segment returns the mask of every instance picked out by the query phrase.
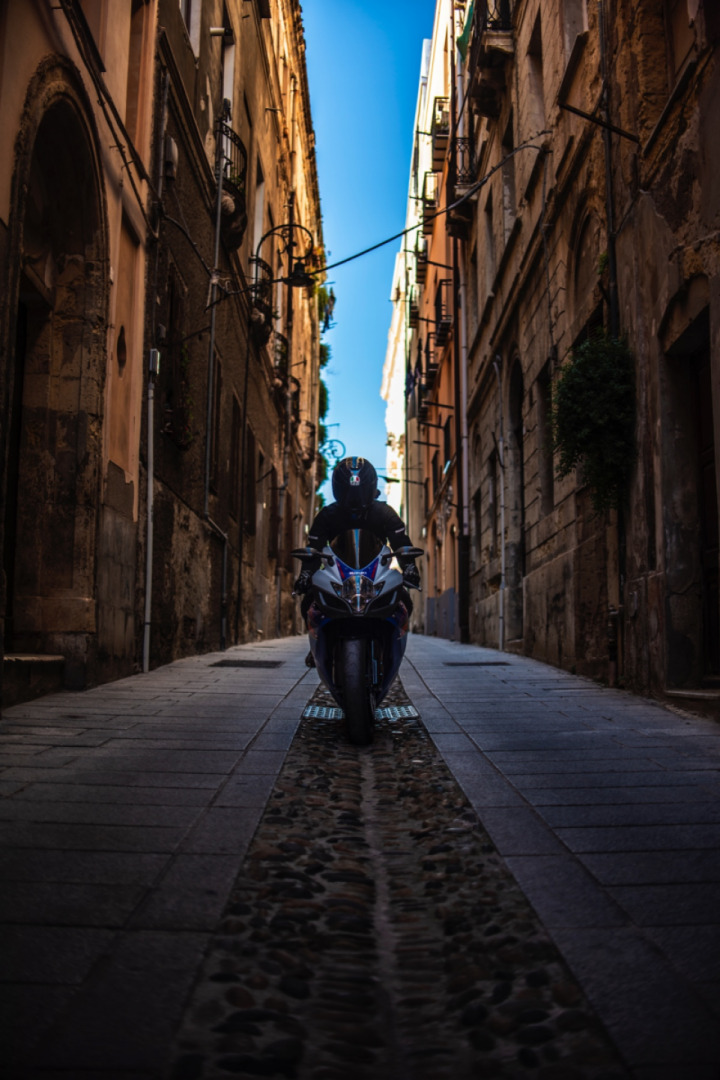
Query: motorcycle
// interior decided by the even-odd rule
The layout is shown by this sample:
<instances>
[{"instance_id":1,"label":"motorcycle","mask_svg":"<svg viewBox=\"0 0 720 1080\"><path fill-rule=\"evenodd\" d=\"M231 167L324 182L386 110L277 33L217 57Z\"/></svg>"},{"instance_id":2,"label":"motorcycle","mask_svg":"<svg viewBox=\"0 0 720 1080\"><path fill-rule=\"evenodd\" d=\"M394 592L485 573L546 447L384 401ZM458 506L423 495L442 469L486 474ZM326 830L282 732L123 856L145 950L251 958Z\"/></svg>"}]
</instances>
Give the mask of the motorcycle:
<instances>
[{"instance_id":1,"label":"motorcycle","mask_svg":"<svg viewBox=\"0 0 720 1080\"><path fill-rule=\"evenodd\" d=\"M349 740L358 747L372 743L376 712L397 674L404 654L412 604L402 572L392 564L395 556L415 559L425 554L421 548L405 547L393 551L368 530L353 529L336 537L321 553L311 547L293 550L292 555L303 562L316 561L319 553L323 564L314 573L303 607L312 655L320 678L342 711Z\"/></svg>"}]
</instances>

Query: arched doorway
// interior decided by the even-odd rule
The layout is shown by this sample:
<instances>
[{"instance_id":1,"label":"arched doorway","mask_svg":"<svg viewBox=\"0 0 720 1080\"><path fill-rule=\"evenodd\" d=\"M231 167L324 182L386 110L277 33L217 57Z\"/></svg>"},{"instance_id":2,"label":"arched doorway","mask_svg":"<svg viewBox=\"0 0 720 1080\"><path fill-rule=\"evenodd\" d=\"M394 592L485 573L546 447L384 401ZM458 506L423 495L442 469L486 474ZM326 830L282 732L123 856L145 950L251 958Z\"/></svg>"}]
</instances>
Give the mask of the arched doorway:
<instances>
[{"instance_id":1,"label":"arched doorway","mask_svg":"<svg viewBox=\"0 0 720 1080\"><path fill-rule=\"evenodd\" d=\"M28 96L27 125L18 138L10 252L14 273L6 300L11 335L8 347L8 436L3 555L6 580L4 652L64 655L70 683L82 684L96 647L96 547L102 444L102 414L107 299L105 230L93 141L83 116L87 113L62 64L41 72Z\"/></svg>"},{"instance_id":2,"label":"arched doorway","mask_svg":"<svg viewBox=\"0 0 720 1080\"><path fill-rule=\"evenodd\" d=\"M687 284L669 308L661 336L665 356L661 371L661 456L663 534L665 547L666 682L671 688L717 687L720 683L720 539L717 482L709 285L706 276L699 276Z\"/></svg>"}]
</instances>

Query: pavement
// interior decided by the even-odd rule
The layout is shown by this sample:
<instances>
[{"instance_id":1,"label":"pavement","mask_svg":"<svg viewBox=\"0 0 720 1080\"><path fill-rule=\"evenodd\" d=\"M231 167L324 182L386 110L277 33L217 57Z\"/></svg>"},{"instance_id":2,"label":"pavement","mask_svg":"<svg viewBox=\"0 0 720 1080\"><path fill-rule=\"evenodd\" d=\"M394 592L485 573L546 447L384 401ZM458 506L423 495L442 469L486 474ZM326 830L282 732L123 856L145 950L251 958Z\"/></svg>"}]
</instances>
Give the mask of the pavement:
<instances>
[{"instance_id":1,"label":"pavement","mask_svg":"<svg viewBox=\"0 0 720 1080\"><path fill-rule=\"evenodd\" d=\"M57 693L5 710L0 739L0 876L2 1060L7 1078L109 1080L160 1076L191 991L309 698L319 682L304 666L306 641L296 638L244 646L182 661L82 693ZM720 726L524 658L438 639L413 636L401 672L403 684L434 742L521 889L529 899L635 1080L718 1080L720 1070Z\"/></svg>"}]
</instances>

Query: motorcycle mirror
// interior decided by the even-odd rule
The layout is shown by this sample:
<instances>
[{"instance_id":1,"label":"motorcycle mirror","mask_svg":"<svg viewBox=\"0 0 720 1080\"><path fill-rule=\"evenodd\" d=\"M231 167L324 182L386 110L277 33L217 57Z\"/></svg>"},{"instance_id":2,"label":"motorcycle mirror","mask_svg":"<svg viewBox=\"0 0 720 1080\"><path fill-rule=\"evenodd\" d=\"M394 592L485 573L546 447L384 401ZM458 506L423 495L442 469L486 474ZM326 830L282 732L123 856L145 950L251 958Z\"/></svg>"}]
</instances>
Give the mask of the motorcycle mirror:
<instances>
[{"instance_id":1,"label":"motorcycle mirror","mask_svg":"<svg viewBox=\"0 0 720 1080\"><path fill-rule=\"evenodd\" d=\"M406 558L418 558L425 554L424 549L412 546L404 546L406 547L401 547L395 550L394 555Z\"/></svg>"}]
</instances>

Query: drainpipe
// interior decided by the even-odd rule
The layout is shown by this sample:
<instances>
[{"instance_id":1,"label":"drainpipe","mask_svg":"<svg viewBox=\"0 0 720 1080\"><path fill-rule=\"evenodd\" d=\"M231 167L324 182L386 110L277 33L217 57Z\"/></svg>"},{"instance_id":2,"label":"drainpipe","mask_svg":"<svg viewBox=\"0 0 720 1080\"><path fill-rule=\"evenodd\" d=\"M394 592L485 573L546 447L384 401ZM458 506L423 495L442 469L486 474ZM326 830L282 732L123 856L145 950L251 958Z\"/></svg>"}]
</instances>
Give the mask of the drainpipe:
<instances>
[{"instance_id":1,"label":"drainpipe","mask_svg":"<svg viewBox=\"0 0 720 1080\"><path fill-rule=\"evenodd\" d=\"M498 354L493 363L498 382L498 410L499 424L498 457L500 468L500 507L501 577L499 601L499 650L503 651L504 647L505 619L506 560L505 541L505 489L504 464L503 394L502 377L501 371L502 359Z\"/></svg>"},{"instance_id":2,"label":"drainpipe","mask_svg":"<svg viewBox=\"0 0 720 1080\"><path fill-rule=\"evenodd\" d=\"M285 443L283 453L283 476L278 498L278 526L282 530L283 536L278 537L278 563L276 572L277 578L277 609L276 620L278 637L282 636L281 617L282 570L280 558L283 548L285 504L286 495L289 485L289 460L290 456L292 405L290 386L291 377L289 373L292 365L293 309L293 288L288 284L287 289L286 316L286 333L288 342L287 357L286 424ZM291 241L294 222L295 191L290 190L288 202L288 222ZM292 246L289 253L290 269L292 271Z\"/></svg>"},{"instance_id":3,"label":"drainpipe","mask_svg":"<svg viewBox=\"0 0 720 1080\"><path fill-rule=\"evenodd\" d=\"M204 518L215 535L223 542L221 601L221 625L220 648L225 650L227 642L227 593L228 537L210 517L209 504L212 434L214 406L214 358L216 334L216 297L219 268L222 200L223 144L221 127L225 114L223 110L218 118L216 138L216 199L215 230L213 264L209 298L210 310L210 325L208 357L205 472L204 495Z\"/></svg>"},{"instance_id":4,"label":"drainpipe","mask_svg":"<svg viewBox=\"0 0 720 1080\"><path fill-rule=\"evenodd\" d=\"M147 400L147 522L146 545L145 594L143 644L143 673L149 673L149 659L152 601L153 550L154 540L154 395L155 379L159 372L159 351L155 348L151 348L149 358Z\"/></svg>"},{"instance_id":5,"label":"drainpipe","mask_svg":"<svg viewBox=\"0 0 720 1080\"><path fill-rule=\"evenodd\" d=\"M467 499L467 436L465 350L465 322L467 309L464 294L464 286L459 261L459 246L457 237L453 236L452 247L453 285L453 325L454 329L453 346L456 462L459 533L457 540L458 610L459 638L462 643L469 643L469 537ZM455 11L451 18L452 45L451 50L451 120L450 175L452 182L452 197L456 198L455 187L457 176L457 134L458 130L455 49Z\"/></svg>"},{"instance_id":6,"label":"drainpipe","mask_svg":"<svg viewBox=\"0 0 720 1080\"><path fill-rule=\"evenodd\" d=\"M609 285L609 330L611 339L618 339L620 335L620 323L615 236L615 222L612 169L612 148L610 122L610 86L608 76L604 0L599 0L598 6L601 70L603 86L602 97L604 118L603 139L605 166L605 175ZM626 549L625 509L620 505L617 511L617 533L618 553L617 568L619 609L610 608L608 622L608 664L610 685L616 685L622 662L620 650L622 646L621 638Z\"/></svg>"},{"instance_id":7,"label":"drainpipe","mask_svg":"<svg viewBox=\"0 0 720 1080\"><path fill-rule=\"evenodd\" d=\"M209 519L209 496L211 461L212 427L213 423L214 360L216 333L216 296L219 265L222 200L223 187L222 182L222 168L223 150L221 125L223 114L221 114L217 121L216 144L216 166L215 171L217 184L213 268L210 286L209 304L210 308L210 329L208 357L206 437L204 500L204 517Z\"/></svg>"},{"instance_id":8,"label":"drainpipe","mask_svg":"<svg viewBox=\"0 0 720 1080\"><path fill-rule=\"evenodd\" d=\"M150 642L152 611L152 584L154 541L154 391L155 379L159 372L160 355L155 347L150 349L148 372L147 405L147 506L146 541L145 592L143 634L143 654L142 667L143 673L149 673L150 655ZM159 213L161 210L161 203L163 188L165 149L168 110L169 78L167 70L163 68L162 77L162 99L156 186ZM155 270L155 287L157 283L159 253L159 244L156 239ZM155 305L153 305L152 340L155 341Z\"/></svg>"},{"instance_id":9,"label":"drainpipe","mask_svg":"<svg viewBox=\"0 0 720 1080\"><path fill-rule=\"evenodd\" d=\"M612 181L612 146L611 142L609 84L607 66L604 6L603 0L599 0L598 8L601 67L603 86L602 96L605 125L603 129L603 141L604 147L608 258L609 284L609 319L610 338L617 339L619 335L619 311L615 236L614 205Z\"/></svg>"}]
</instances>

